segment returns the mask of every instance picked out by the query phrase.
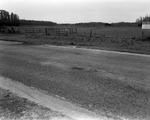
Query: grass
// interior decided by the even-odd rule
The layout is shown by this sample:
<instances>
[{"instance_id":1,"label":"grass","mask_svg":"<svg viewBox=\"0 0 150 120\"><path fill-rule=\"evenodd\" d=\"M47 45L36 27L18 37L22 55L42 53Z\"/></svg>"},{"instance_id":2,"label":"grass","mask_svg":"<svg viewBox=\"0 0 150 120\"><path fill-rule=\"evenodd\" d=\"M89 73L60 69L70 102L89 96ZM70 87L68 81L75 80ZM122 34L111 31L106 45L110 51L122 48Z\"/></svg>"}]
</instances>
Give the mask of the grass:
<instances>
[{"instance_id":1,"label":"grass","mask_svg":"<svg viewBox=\"0 0 150 120\"><path fill-rule=\"evenodd\" d=\"M77 34L69 34L68 36L55 34L47 35L46 35L43 33L31 33L13 34L2 34L0 35L0 39L7 40L21 41L22 42L25 44L36 45L46 44L59 45L72 45L80 47L84 47L101 49L110 50L120 51L133 52L137 53L150 54L150 39L148 38L142 38L142 30L138 27L88 27L70 26L57 26L58 29L58 27L63 28L69 28L71 27L78 28L78 30ZM38 28L36 27L34 26L34 28ZM38 27L41 28L43 27ZM92 34L91 32L92 29Z\"/></svg>"},{"instance_id":2,"label":"grass","mask_svg":"<svg viewBox=\"0 0 150 120\"><path fill-rule=\"evenodd\" d=\"M11 91L5 90L0 88L0 119L13 120L24 120L31 119L29 120L42 119L48 119L60 117L66 117L60 113L50 110L52 109L46 108L30 101L24 98L19 97L18 95L10 92Z\"/></svg>"}]
</instances>

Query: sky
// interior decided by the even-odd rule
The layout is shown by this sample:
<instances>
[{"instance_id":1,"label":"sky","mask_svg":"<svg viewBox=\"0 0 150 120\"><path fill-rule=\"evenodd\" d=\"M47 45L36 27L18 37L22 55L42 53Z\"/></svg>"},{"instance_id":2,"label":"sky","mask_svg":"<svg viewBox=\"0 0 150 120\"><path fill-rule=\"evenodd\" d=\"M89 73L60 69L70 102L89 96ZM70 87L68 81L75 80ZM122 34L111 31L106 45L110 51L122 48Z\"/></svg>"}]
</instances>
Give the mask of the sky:
<instances>
[{"instance_id":1,"label":"sky","mask_svg":"<svg viewBox=\"0 0 150 120\"><path fill-rule=\"evenodd\" d=\"M140 16L145 16L146 14L150 15L150 0L0 0L0 8L9 12L12 12L19 15L20 19L35 20L51 21L59 23L70 23L89 22L105 22L109 23L120 22L135 22L136 19Z\"/></svg>"}]
</instances>

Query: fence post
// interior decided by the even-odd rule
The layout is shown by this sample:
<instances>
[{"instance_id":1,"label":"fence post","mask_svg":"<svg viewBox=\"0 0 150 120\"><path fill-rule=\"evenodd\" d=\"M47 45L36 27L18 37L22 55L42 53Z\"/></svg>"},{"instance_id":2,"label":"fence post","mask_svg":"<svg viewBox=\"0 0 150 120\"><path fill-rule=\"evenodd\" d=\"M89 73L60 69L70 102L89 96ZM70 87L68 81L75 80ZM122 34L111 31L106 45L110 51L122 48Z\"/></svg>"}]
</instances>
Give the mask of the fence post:
<instances>
[{"instance_id":1,"label":"fence post","mask_svg":"<svg viewBox=\"0 0 150 120\"><path fill-rule=\"evenodd\" d=\"M71 30L69 28L67 29L64 30L66 31L64 31L66 36L68 36L68 29Z\"/></svg>"},{"instance_id":2,"label":"fence post","mask_svg":"<svg viewBox=\"0 0 150 120\"><path fill-rule=\"evenodd\" d=\"M48 31L46 27L45 30L46 35L48 35L47 32Z\"/></svg>"},{"instance_id":3,"label":"fence post","mask_svg":"<svg viewBox=\"0 0 150 120\"><path fill-rule=\"evenodd\" d=\"M69 28L69 31L71 35L72 33L72 28Z\"/></svg>"},{"instance_id":4,"label":"fence post","mask_svg":"<svg viewBox=\"0 0 150 120\"><path fill-rule=\"evenodd\" d=\"M58 33L60 36L60 29L58 29Z\"/></svg>"},{"instance_id":5,"label":"fence post","mask_svg":"<svg viewBox=\"0 0 150 120\"><path fill-rule=\"evenodd\" d=\"M70 28L70 34L74 33L73 32L73 28Z\"/></svg>"},{"instance_id":6,"label":"fence post","mask_svg":"<svg viewBox=\"0 0 150 120\"><path fill-rule=\"evenodd\" d=\"M92 29L90 32L90 37L92 37Z\"/></svg>"},{"instance_id":7,"label":"fence post","mask_svg":"<svg viewBox=\"0 0 150 120\"><path fill-rule=\"evenodd\" d=\"M18 27L18 33L20 33L20 29Z\"/></svg>"},{"instance_id":8,"label":"fence post","mask_svg":"<svg viewBox=\"0 0 150 120\"><path fill-rule=\"evenodd\" d=\"M77 32L77 28L75 28L76 30L76 34Z\"/></svg>"}]
</instances>

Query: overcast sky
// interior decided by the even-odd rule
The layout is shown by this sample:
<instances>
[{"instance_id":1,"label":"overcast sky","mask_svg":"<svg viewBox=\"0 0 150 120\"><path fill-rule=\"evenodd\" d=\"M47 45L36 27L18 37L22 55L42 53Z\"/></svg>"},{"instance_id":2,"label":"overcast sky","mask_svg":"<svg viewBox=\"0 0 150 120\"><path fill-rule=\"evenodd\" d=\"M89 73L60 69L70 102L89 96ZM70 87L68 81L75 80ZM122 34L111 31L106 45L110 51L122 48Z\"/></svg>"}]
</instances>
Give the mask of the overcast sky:
<instances>
[{"instance_id":1,"label":"overcast sky","mask_svg":"<svg viewBox=\"0 0 150 120\"><path fill-rule=\"evenodd\" d=\"M88 22L110 22L108 23L117 22L123 22L121 21L128 22L135 22L136 18L140 16L145 16L146 14L150 14L150 0L0 0L0 9L3 9L9 12L13 12L17 14L18 14L21 19L38 20L42 20L51 21L59 23L69 23Z\"/></svg>"}]
</instances>

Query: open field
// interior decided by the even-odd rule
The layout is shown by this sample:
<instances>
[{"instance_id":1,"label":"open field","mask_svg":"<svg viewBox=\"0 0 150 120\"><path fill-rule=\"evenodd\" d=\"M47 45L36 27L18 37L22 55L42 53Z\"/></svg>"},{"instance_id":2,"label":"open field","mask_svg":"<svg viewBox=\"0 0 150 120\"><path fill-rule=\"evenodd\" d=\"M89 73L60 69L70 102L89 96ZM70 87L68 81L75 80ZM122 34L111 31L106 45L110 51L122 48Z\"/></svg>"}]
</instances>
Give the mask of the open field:
<instances>
[{"instance_id":1,"label":"open field","mask_svg":"<svg viewBox=\"0 0 150 120\"><path fill-rule=\"evenodd\" d=\"M143 53L148 54L150 53L150 39L148 38L142 38L142 32L141 28L137 27L85 27L66 25L63 26L59 25L61 26L56 26L56 28L77 28L77 33L73 34L67 34L69 35L63 34L60 35L56 33L55 34L53 33L49 35L46 35L44 32L40 33L31 33L11 34L1 34L0 37L1 40L12 40L21 41L27 44L37 45L42 44L64 45L71 45L80 47L84 47L93 48L110 50L123 51L139 53ZM39 28L43 28L44 27L40 27L34 26L35 29ZM26 27L27 28L33 28L34 27Z\"/></svg>"}]
</instances>

